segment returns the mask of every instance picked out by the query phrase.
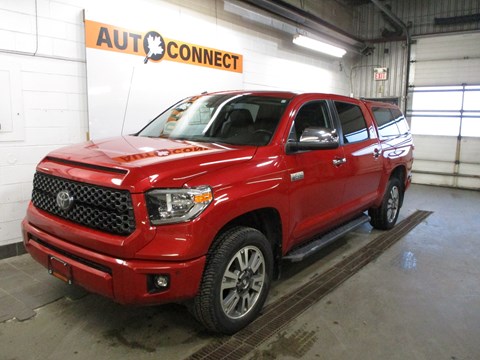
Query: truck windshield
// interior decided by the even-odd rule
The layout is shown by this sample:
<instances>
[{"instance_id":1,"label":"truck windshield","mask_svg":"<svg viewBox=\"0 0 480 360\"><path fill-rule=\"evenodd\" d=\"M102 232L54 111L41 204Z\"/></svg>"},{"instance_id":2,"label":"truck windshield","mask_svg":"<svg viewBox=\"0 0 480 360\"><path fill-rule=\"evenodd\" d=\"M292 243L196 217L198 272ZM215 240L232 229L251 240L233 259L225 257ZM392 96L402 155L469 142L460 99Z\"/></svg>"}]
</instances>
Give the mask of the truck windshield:
<instances>
[{"instance_id":1,"label":"truck windshield","mask_svg":"<svg viewBox=\"0 0 480 360\"><path fill-rule=\"evenodd\" d=\"M265 96L259 96L240 94L218 94L216 95L204 95L185 99L170 108L158 116L136 135L141 136L205 142L214 142L239 145L248 145L261 146L269 143L284 111L290 99Z\"/></svg>"}]
</instances>

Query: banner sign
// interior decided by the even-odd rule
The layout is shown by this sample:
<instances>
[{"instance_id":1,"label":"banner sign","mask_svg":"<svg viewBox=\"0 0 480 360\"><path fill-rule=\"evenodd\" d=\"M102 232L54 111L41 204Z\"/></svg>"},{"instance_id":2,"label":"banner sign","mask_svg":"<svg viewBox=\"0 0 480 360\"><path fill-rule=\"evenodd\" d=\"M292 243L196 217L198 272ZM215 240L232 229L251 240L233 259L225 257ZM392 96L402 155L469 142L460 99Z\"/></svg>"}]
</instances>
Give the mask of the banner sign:
<instances>
[{"instance_id":1,"label":"banner sign","mask_svg":"<svg viewBox=\"0 0 480 360\"><path fill-rule=\"evenodd\" d=\"M85 20L86 44L87 48L97 49L141 56L144 63L150 62L159 62L164 60L212 68L220 70L243 73L243 56L239 54L188 43L182 41L165 38L156 31L149 31L145 33L141 33L115 26L101 23L89 20Z\"/></svg>"}]
</instances>

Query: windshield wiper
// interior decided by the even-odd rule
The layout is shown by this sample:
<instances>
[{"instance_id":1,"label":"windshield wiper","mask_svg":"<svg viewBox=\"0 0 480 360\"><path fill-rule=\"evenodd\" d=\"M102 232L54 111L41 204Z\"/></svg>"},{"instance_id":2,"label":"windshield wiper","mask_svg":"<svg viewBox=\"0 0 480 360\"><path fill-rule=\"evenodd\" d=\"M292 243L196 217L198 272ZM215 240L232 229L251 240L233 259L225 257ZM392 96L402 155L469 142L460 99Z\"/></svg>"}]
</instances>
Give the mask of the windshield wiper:
<instances>
[{"instance_id":1,"label":"windshield wiper","mask_svg":"<svg viewBox=\"0 0 480 360\"><path fill-rule=\"evenodd\" d=\"M188 141L200 142L205 143L216 143L228 145L249 146L257 146L259 145L240 143L242 142L237 142L236 143L234 139L229 139L214 137L208 137L201 135L196 135L198 136L182 137L170 137L171 140Z\"/></svg>"},{"instance_id":2,"label":"windshield wiper","mask_svg":"<svg viewBox=\"0 0 480 360\"><path fill-rule=\"evenodd\" d=\"M204 142L208 142L212 141L210 139L212 138L205 137L201 135L196 135L198 136L193 136L175 137L170 137L169 139L173 140L188 141Z\"/></svg>"}]
</instances>

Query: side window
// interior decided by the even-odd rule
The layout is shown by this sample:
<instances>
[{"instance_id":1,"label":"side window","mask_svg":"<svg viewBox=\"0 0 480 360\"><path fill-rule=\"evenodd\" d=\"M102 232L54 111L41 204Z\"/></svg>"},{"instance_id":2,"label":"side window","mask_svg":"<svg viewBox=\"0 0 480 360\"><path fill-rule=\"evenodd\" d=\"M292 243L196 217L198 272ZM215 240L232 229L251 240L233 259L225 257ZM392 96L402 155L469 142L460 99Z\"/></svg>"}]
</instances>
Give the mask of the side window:
<instances>
[{"instance_id":1,"label":"side window","mask_svg":"<svg viewBox=\"0 0 480 360\"><path fill-rule=\"evenodd\" d=\"M393 116L391 111L387 108L376 107L372 109L378 128L380 137L383 138L396 137L400 135L400 133L396 123L396 119Z\"/></svg>"},{"instance_id":2,"label":"side window","mask_svg":"<svg viewBox=\"0 0 480 360\"><path fill-rule=\"evenodd\" d=\"M340 102L335 102L335 106L340 120L343 131L344 142L347 144L352 143L368 140L369 136L364 116L359 106L353 104Z\"/></svg>"},{"instance_id":3,"label":"side window","mask_svg":"<svg viewBox=\"0 0 480 360\"><path fill-rule=\"evenodd\" d=\"M314 101L306 103L302 106L297 114L295 119L294 126L289 138L298 142L303 132L306 128L313 127L333 128L330 121L327 108L328 109L326 101L322 100L320 101Z\"/></svg>"},{"instance_id":4,"label":"side window","mask_svg":"<svg viewBox=\"0 0 480 360\"><path fill-rule=\"evenodd\" d=\"M399 130L400 134L405 134L409 132L410 130L407 122L404 116L400 110L396 109L391 109L393 117L394 118Z\"/></svg>"}]
</instances>

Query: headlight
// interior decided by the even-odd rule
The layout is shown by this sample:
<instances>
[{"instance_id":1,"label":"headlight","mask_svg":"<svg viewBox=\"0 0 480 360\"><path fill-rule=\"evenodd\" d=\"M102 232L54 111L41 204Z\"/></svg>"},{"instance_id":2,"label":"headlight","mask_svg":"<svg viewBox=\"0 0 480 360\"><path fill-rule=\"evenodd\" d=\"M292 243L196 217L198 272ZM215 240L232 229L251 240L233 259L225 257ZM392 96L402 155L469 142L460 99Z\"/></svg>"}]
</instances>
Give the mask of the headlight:
<instances>
[{"instance_id":1,"label":"headlight","mask_svg":"<svg viewBox=\"0 0 480 360\"><path fill-rule=\"evenodd\" d=\"M213 200L213 194L211 188L207 186L201 186L201 187L181 189L158 189L152 190L146 193L146 201L150 220L152 224L156 225L183 222L193 219L201 213Z\"/></svg>"}]
</instances>

